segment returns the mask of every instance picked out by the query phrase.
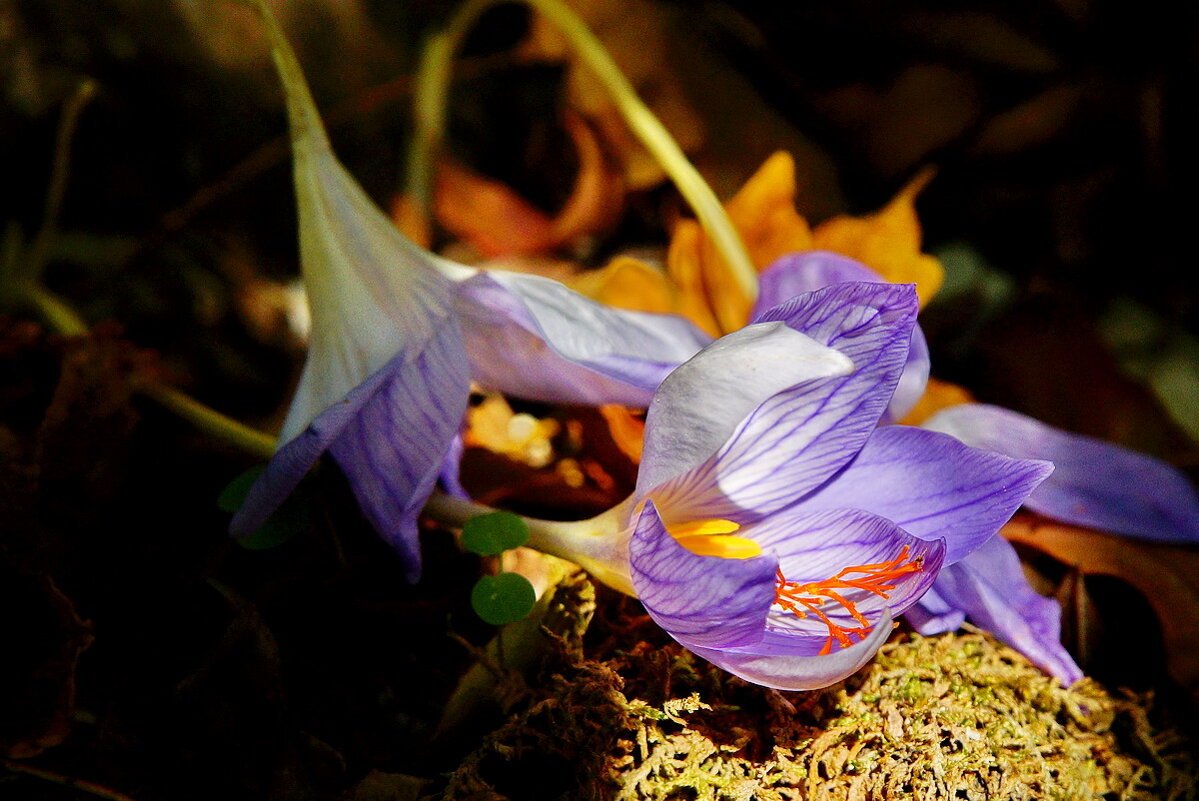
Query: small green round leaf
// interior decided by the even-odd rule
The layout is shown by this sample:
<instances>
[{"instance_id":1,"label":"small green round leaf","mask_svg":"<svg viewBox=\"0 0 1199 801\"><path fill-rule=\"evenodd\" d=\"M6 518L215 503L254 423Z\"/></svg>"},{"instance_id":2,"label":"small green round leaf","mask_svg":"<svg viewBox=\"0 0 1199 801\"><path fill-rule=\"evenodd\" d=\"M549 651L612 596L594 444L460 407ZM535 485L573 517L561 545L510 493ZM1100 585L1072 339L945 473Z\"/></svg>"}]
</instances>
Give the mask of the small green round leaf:
<instances>
[{"instance_id":1,"label":"small green round leaf","mask_svg":"<svg viewBox=\"0 0 1199 801\"><path fill-rule=\"evenodd\" d=\"M248 550L265 550L285 543L306 527L312 514L312 502L305 479L280 505L260 528L248 536L235 538L235 543ZM217 503L222 510L232 514L240 509L250 489L266 467L258 466L241 474L228 484L218 496Z\"/></svg>"},{"instance_id":2,"label":"small green round leaf","mask_svg":"<svg viewBox=\"0 0 1199 801\"><path fill-rule=\"evenodd\" d=\"M497 511L471 518L464 524L462 534L462 544L468 551L485 556L495 556L505 551L519 547L527 541L529 536L528 526L520 516L507 511Z\"/></svg>"},{"instance_id":3,"label":"small green round leaf","mask_svg":"<svg viewBox=\"0 0 1199 801\"><path fill-rule=\"evenodd\" d=\"M222 510L231 514L237 512L245 501L251 487L265 469L265 465L259 465L242 473L232 480L219 494L217 500L218 507Z\"/></svg>"},{"instance_id":4,"label":"small green round leaf","mask_svg":"<svg viewBox=\"0 0 1199 801\"><path fill-rule=\"evenodd\" d=\"M525 619L533 609L536 602L536 593L530 582L520 574L506 572L493 576L482 576L471 592L472 607L483 620L494 625L502 625Z\"/></svg>"}]
</instances>

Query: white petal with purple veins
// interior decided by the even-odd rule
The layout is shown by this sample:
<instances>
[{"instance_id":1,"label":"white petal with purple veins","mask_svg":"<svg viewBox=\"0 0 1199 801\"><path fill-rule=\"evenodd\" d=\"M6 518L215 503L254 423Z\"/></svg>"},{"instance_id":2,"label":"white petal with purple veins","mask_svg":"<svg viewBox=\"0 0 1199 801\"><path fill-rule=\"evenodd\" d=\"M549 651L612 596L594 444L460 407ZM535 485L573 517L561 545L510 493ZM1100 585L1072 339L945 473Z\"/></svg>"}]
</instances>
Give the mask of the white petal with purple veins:
<instances>
[{"instance_id":1,"label":"white petal with purple veins","mask_svg":"<svg viewBox=\"0 0 1199 801\"><path fill-rule=\"evenodd\" d=\"M779 322L748 326L719 339L669 375L654 396L647 417L644 453L636 487L640 496L655 490L659 485L708 459L725 441L743 419L765 399L790 386L818 377L844 375L853 369L853 363L837 352L817 343Z\"/></svg>"},{"instance_id":2,"label":"white petal with purple veins","mask_svg":"<svg viewBox=\"0 0 1199 801\"><path fill-rule=\"evenodd\" d=\"M917 309L915 293L910 286L870 283L838 285L798 297L765 313L761 319L781 322L852 359L855 370L847 375L802 382L761 401L716 453L701 464L653 492L663 506L684 510L688 517L723 517L734 519L748 510L760 516L782 509L821 485L852 460L876 427L903 369ZM650 429L647 421L647 459Z\"/></svg>"}]
</instances>

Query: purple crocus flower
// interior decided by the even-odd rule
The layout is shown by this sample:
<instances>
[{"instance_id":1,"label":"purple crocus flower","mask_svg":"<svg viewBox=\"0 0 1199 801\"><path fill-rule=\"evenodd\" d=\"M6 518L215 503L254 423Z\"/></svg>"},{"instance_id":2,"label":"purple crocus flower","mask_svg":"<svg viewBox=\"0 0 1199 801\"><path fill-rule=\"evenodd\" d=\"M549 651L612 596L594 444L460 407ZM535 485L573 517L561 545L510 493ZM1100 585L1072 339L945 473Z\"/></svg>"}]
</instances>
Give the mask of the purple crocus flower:
<instances>
[{"instance_id":1,"label":"purple crocus flower","mask_svg":"<svg viewBox=\"0 0 1199 801\"><path fill-rule=\"evenodd\" d=\"M299 216L301 265L313 319L307 361L280 436L279 448L230 524L234 535L247 535L261 526L322 454L329 452L343 470L367 519L401 554L409 579L416 580L421 566L416 519L439 478L457 466L452 449L462 423L472 378L487 388L539 400L644 406L667 373L711 340L681 318L615 310L589 300L554 281L533 276L483 272L444 260L416 246L398 231L335 157L295 57L268 9L259 4L287 100Z\"/></svg>"},{"instance_id":2,"label":"purple crocus flower","mask_svg":"<svg viewBox=\"0 0 1199 801\"><path fill-rule=\"evenodd\" d=\"M983 404L965 404L940 411L921 426L926 429L946 433L969 445L1020 458L1049 460L1056 470L1024 502L1028 508L1056 520L1155 541L1199 542L1199 496L1190 482L1175 469L1159 461L1100 440L1067 433L1010 410ZM1060 609L1056 603L1039 595L1029 586L1013 546L996 536L955 564L945 567L931 588L905 614L918 632L928 635L954 630L967 618L1025 654L1029 659L1069 686L1083 674L1060 642ZM776 302L789 294L845 281L883 280L867 267L835 253L813 252L782 257L762 275L762 303ZM917 329L909 362L891 408L891 418L900 418L922 394L928 371L928 352Z\"/></svg>"},{"instance_id":3,"label":"purple crocus flower","mask_svg":"<svg viewBox=\"0 0 1199 801\"><path fill-rule=\"evenodd\" d=\"M645 447L635 495L628 555L633 587L652 617L680 643L717 665L755 683L788 690L821 687L849 675L869 659L889 634L891 618L916 602L934 583L943 565L952 565L989 540L1052 468L1048 464L970 448L946 435L904 426L878 427L908 361L917 309L913 287L878 283L841 283L793 298L758 315L750 326L721 338L671 374L655 394L647 418Z\"/></svg>"}]
</instances>

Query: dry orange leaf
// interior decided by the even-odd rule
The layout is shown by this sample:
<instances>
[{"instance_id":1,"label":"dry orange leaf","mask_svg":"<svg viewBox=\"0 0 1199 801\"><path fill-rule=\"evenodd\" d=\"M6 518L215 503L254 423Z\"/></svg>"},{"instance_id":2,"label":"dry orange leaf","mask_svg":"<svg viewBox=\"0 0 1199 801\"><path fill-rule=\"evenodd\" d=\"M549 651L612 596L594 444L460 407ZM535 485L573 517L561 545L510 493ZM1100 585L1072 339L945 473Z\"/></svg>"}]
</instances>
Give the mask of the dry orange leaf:
<instances>
[{"instance_id":1,"label":"dry orange leaf","mask_svg":"<svg viewBox=\"0 0 1199 801\"><path fill-rule=\"evenodd\" d=\"M886 281L916 284L922 303L928 300L942 284L943 274L939 260L921 252L922 233L914 201L933 175L932 169L920 172L880 212L860 218L843 215L829 219L812 230L796 209L795 163L789 154L781 151L771 156L725 206L757 269L762 270L782 255L809 250L829 250L854 258L876 270ZM711 240L694 221L682 221L674 231L667 259L667 273L679 288L680 300L677 309L710 333L723 333L737 328L748 320L751 304L737 286Z\"/></svg>"},{"instance_id":2,"label":"dry orange leaf","mask_svg":"<svg viewBox=\"0 0 1199 801\"><path fill-rule=\"evenodd\" d=\"M1160 624L1167 656L1167 667L1172 677L1191 693L1192 697L1199 699L1199 641L1195 638L1199 629L1199 552L1196 548L1138 541L1087 529L1047 522L1027 514L1020 514L1002 529L1003 535L1010 541L1030 546L1083 573L1113 576L1135 587L1145 598L1156 613ZM1130 648L1138 648L1138 632L1130 631L1127 635Z\"/></svg>"},{"instance_id":3,"label":"dry orange leaf","mask_svg":"<svg viewBox=\"0 0 1199 801\"><path fill-rule=\"evenodd\" d=\"M860 218L842 215L823 222L813 232L813 249L834 251L858 260L881 274L885 280L895 283L915 283L922 306L934 295L943 282L943 270L938 260L921 252L922 231L915 207L915 199L936 173L931 167L919 172L880 212Z\"/></svg>"},{"instance_id":4,"label":"dry orange leaf","mask_svg":"<svg viewBox=\"0 0 1199 801\"><path fill-rule=\"evenodd\" d=\"M608 404L598 408L618 449L634 464L640 464L643 449L645 424L644 419L626 407L614 404Z\"/></svg>"},{"instance_id":5,"label":"dry orange leaf","mask_svg":"<svg viewBox=\"0 0 1199 801\"><path fill-rule=\"evenodd\" d=\"M752 262L760 270L787 253L811 249L812 239L808 224L795 209L795 166L791 155L781 151L771 156L726 205L726 211L746 246ZM710 333L717 334L736 329L749 319L752 304L739 287L712 241L695 221L687 220L679 223L674 232L667 258L667 272L680 288L682 297L680 311Z\"/></svg>"},{"instance_id":6,"label":"dry orange leaf","mask_svg":"<svg viewBox=\"0 0 1199 801\"><path fill-rule=\"evenodd\" d=\"M516 255L544 254L562 248L581 236L597 234L615 224L623 207L624 187L619 173L608 164L596 134L582 118L574 114L567 114L564 124L574 143L579 165L571 195L556 216L552 217L530 203L506 185L478 174L463 165L447 160L440 161L435 177L433 211L436 220L451 234L469 245L474 252L485 259ZM400 197L392 204L392 219L403 232L424 248L432 241L431 222L408 197Z\"/></svg>"},{"instance_id":7,"label":"dry orange leaf","mask_svg":"<svg viewBox=\"0 0 1199 801\"><path fill-rule=\"evenodd\" d=\"M631 310L664 313L675 312L678 304L677 290L663 272L637 259L626 256L618 256L602 268L578 274L570 280L571 286L577 291L609 306Z\"/></svg>"},{"instance_id":8,"label":"dry orange leaf","mask_svg":"<svg viewBox=\"0 0 1199 801\"><path fill-rule=\"evenodd\" d=\"M813 249L812 233L807 222L796 210L795 161L786 151L778 151L768 158L759 169L726 205L726 211L740 234L756 267L762 270L784 254ZM706 247L713 248L708 241Z\"/></svg>"}]
</instances>

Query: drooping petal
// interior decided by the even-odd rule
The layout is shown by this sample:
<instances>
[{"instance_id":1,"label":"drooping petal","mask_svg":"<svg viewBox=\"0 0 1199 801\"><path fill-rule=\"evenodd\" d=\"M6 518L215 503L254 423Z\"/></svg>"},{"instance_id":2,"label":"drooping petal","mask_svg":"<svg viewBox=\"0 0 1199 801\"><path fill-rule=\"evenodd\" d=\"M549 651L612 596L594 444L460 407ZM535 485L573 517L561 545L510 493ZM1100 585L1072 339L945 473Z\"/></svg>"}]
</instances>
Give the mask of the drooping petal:
<instances>
[{"instance_id":1,"label":"drooping petal","mask_svg":"<svg viewBox=\"0 0 1199 801\"><path fill-rule=\"evenodd\" d=\"M418 579L421 562L415 521L441 473L468 403L467 361L453 319L434 341L413 359L403 352L316 419L307 429L278 451L254 486L230 525L234 536L247 536L263 524L325 449L329 450L342 469L364 513L379 533L399 551L409 581Z\"/></svg>"},{"instance_id":2,"label":"drooping petal","mask_svg":"<svg viewBox=\"0 0 1199 801\"><path fill-rule=\"evenodd\" d=\"M709 338L685 320L675 316L621 310L601 305L551 280L535 276L496 271L478 274L462 282L455 294L455 311L462 324L473 375L482 386L526 399L596 405L611 403L644 407L667 374L710 342Z\"/></svg>"},{"instance_id":3,"label":"drooping petal","mask_svg":"<svg viewBox=\"0 0 1199 801\"><path fill-rule=\"evenodd\" d=\"M819 654L826 638L768 631L760 641L751 646L722 649L691 647L694 652L720 668L753 683L782 690L808 690L826 687L851 675L868 662L886 641L892 631L892 618L889 609L884 609L882 617L863 641L827 654Z\"/></svg>"},{"instance_id":4,"label":"drooping petal","mask_svg":"<svg viewBox=\"0 0 1199 801\"><path fill-rule=\"evenodd\" d=\"M951 605L963 611L974 624L991 632L999 639L1016 649L1067 686L1082 678L1083 673L1060 642L1060 608L1055 601L1042 597L1029 586L1015 550L1001 536L995 536L958 563L942 571L935 584L936 592Z\"/></svg>"},{"instance_id":5,"label":"drooping petal","mask_svg":"<svg viewBox=\"0 0 1199 801\"><path fill-rule=\"evenodd\" d=\"M756 406L785 388L823 377L848 374L854 367L848 358L779 322L748 326L721 338L670 374L655 393L647 415L644 450L637 483L637 494L643 495L707 460Z\"/></svg>"},{"instance_id":6,"label":"drooping petal","mask_svg":"<svg viewBox=\"0 0 1199 801\"><path fill-rule=\"evenodd\" d=\"M774 578L778 560L766 555L745 559L733 559L696 555L680 545L666 529L652 501L646 501L628 546L633 586L640 600L655 622L685 646L721 648L751 643L762 637L768 610L774 598Z\"/></svg>"},{"instance_id":7,"label":"drooping petal","mask_svg":"<svg viewBox=\"0 0 1199 801\"><path fill-rule=\"evenodd\" d=\"M1104 441L1059 430L1027 416L993 405L965 404L943 410L925 422L924 427L949 434L969 444L1014 456L1049 460L1055 464L1054 473L1028 498L1027 507L1055 520L1155 541L1178 542L1199 542L1199 494L1189 480L1173 467L1153 458Z\"/></svg>"},{"instance_id":8,"label":"drooping petal","mask_svg":"<svg viewBox=\"0 0 1199 801\"><path fill-rule=\"evenodd\" d=\"M791 505L829 479L851 461L874 430L903 369L918 306L912 286L875 283L845 283L802 295L761 315L759 322L780 321L853 360L855 370L847 375L808 381L786 389L762 401L710 459L654 491L661 507L682 510L687 517L740 519L749 510L760 517Z\"/></svg>"},{"instance_id":9,"label":"drooping petal","mask_svg":"<svg viewBox=\"0 0 1199 801\"><path fill-rule=\"evenodd\" d=\"M909 533L924 539L945 539L947 548L945 564L953 564L993 535L1053 469L1047 462L1009 458L996 452L967 447L950 436L898 425L879 428L869 439L854 462L837 477L803 502L806 510L852 507L864 509L893 521Z\"/></svg>"},{"instance_id":10,"label":"drooping petal","mask_svg":"<svg viewBox=\"0 0 1199 801\"><path fill-rule=\"evenodd\" d=\"M382 537L396 548L404 562L406 579L417 581L421 565L417 521L421 510L433 490L465 414L469 391L466 359L452 321L436 342L441 349L426 349L415 362L408 362L397 369L333 443L329 451L341 467L364 513Z\"/></svg>"},{"instance_id":11,"label":"drooping petal","mask_svg":"<svg viewBox=\"0 0 1199 801\"><path fill-rule=\"evenodd\" d=\"M298 435L280 447L250 490L242 505L232 518L229 530L234 537L248 536L264 524L273 512L298 484L303 477L368 402L375 397L379 389L390 377L388 368L384 368L371 376L348 394L342 401L320 414Z\"/></svg>"},{"instance_id":12,"label":"drooping petal","mask_svg":"<svg viewBox=\"0 0 1199 801\"><path fill-rule=\"evenodd\" d=\"M884 282L882 276L869 267L849 257L827 251L809 251L783 256L770 265L760 276L760 294L754 310L755 316L800 294L835 284L849 282ZM913 330L911 346L902 376L888 407L885 422L897 421L906 415L922 396L929 377L930 360L927 342L918 324Z\"/></svg>"},{"instance_id":13,"label":"drooping petal","mask_svg":"<svg viewBox=\"0 0 1199 801\"><path fill-rule=\"evenodd\" d=\"M928 541L912 536L887 519L855 509L838 509L809 512L803 506L783 511L743 528L738 534L751 539L778 558L780 570L789 583L824 587L852 604L854 609L872 622L887 607L896 615L915 602L932 584L941 565L945 549L942 541ZM814 613L801 618L777 605L769 617L769 628L827 635L829 630ZM862 624L847 607L828 595L821 609L831 621L845 629L855 629ZM851 585L855 582L876 587L878 592ZM891 571L876 567L890 563Z\"/></svg>"}]
</instances>

